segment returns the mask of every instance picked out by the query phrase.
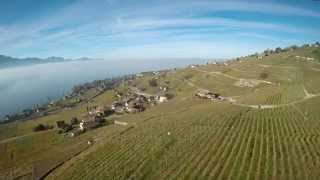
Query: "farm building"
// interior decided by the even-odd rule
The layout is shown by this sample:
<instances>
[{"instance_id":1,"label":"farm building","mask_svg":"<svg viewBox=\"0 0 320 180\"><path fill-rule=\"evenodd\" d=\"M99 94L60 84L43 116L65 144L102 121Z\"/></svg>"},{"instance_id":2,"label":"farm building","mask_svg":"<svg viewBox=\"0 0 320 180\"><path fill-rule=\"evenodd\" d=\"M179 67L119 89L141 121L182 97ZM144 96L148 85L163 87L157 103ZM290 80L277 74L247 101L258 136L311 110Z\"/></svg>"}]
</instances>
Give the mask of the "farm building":
<instances>
[{"instance_id":1,"label":"farm building","mask_svg":"<svg viewBox=\"0 0 320 180\"><path fill-rule=\"evenodd\" d=\"M219 97L221 96L217 93L214 93L208 90L202 89L200 89L196 91L195 96L196 96L203 99L210 99L212 100L221 98Z\"/></svg>"},{"instance_id":2,"label":"farm building","mask_svg":"<svg viewBox=\"0 0 320 180\"><path fill-rule=\"evenodd\" d=\"M156 98L159 103L167 102L168 101L167 97L163 96L157 96L157 98Z\"/></svg>"},{"instance_id":3,"label":"farm building","mask_svg":"<svg viewBox=\"0 0 320 180\"><path fill-rule=\"evenodd\" d=\"M125 109L125 102L116 101L114 102L113 103L111 107L112 110L117 113L124 113Z\"/></svg>"},{"instance_id":4,"label":"farm building","mask_svg":"<svg viewBox=\"0 0 320 180\"><path fill-rule=\"evenodd\" d=\"M203 98L209 98L207 97L213 95L214 94L210 92L210 91L202 89L198 89L200 90L196 90L198 91L194 94L198 97Z\"/></svg>"},{"instance_id":5,"label":"farm building","mask_svg":"<svg viewBox=\"0 0 320 180\"><path fill-rule=\"evenodd\" d=\"M165 92L169 89L167 86L162 86L164 87L160 86L159 89Z\"/></svg>"},{"instance_id":6,"label":"farm building","mask_svg":"<svg viewBox=\"0 0 320 180\"><path fill-rule=\"evenodd\" d=\"M138 100L140 99L134 99L136 100L132 100L125 103L125 106L126 112L131 113L141 112L145 110L144 104L145 103Z\"/></svg>"},{"instance_id":7,"label":"farm building","mask_svg":"<svg viewBox=\"0 0 320 180\"><path fill-rule=\"evenodd\" d=\"M149 100L145 97L140 95L134 95L133 97L127 98L121 101L117 101L112 104L111 109L112 110L117 113L125 113L123 112L132 113L141 112L145 110L144 103L147 103L148 101Z\"/></svg>"},{"instance_id":8,"label":"farm building","mask_svg":"<svg viewBox=\"0 0 320 180\"><path fill-rule=\"evenodd\" d=\"M99 126L101 124L94 118L91 118L83 120L80 122L80 130L84 131L85 130L95 128Z\"/></svg>"}]
</instances>

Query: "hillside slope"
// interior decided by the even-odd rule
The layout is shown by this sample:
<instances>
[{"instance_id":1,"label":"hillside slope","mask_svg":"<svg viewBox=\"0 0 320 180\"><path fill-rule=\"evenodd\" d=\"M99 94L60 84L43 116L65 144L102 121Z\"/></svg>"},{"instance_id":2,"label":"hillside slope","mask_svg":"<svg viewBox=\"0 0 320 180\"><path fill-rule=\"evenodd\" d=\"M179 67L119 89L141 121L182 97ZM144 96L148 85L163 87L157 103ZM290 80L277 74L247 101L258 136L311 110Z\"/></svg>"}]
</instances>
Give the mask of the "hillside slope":
<instances>
[{"instance_id":1,"label":"hillside slope","mask_svg":"<svg viewBox=\"0 0 320 180\"><path fill-rule=\"evenodd\" d=\"M32 132L32 128L39 123L55 124L57 120L66 119L85 113L86 104L55 114L24 122L1 125L0 142L0 171L3 177L22 177L26 178L43 177L50 179L317 179L320 175L320 130L320 63L313 53L320 49L313 46L264 56L250 56L222 64L213 63L157 73L145 73L131 81L124 82L114 89L95 98L92 104L101 105L109 105L116 99L115 92L127 92L134 87L141 90L146 94L156 94L160 87L167 86L174 98L164 103L147 108L143 113L117 115L109 117L118 122L125 122L126 125L113 124L92 130L74 138L66 137L57 133L57 128L42 132ZM209 90L222 96L221 100L200 99L194 95L198 89ZM156 79L157 84L150 84L151 79ZM87 144L87 140L94 140L92 145Z\"/></svg>"}]
</instances>

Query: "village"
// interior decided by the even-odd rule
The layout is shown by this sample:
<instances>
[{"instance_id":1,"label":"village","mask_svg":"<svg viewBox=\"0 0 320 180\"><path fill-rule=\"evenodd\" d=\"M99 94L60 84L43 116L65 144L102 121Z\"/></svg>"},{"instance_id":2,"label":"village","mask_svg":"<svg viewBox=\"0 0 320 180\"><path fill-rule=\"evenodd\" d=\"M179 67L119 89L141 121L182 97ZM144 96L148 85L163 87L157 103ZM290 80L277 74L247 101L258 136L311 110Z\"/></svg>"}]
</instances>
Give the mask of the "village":
<instances>
[{"instance_id":1,"label":"village","mask_svg":"<svg viewBox=\"0 0 320 180\"><path fill-rule=\"evenodd\" d=\"M113 78L109 78L102 80L97 80L80 85L76 85L72 88L71 92L67 92L63 97L58 99L54 99L48 98L46 103L40 104L35 104L30 108L25 109L20 112L15 113L6 115L0 123L8 123L16 121L26 121L34 118L46 116L50 114L56 113L60 111L65 109L69 109L74 107L81 103L85 103L87 102L108 90L112 89L115 85L122 81L128 81L133 79L135 77L132 75L126 75L122 76Z\"/></svg>"},{"instance_id":2,"label":"village","mask_svg":"<svg viewBox=\"0 0 320 180\"><path fill-rule=\"evenodd\" d=\"M144 72L137 74L109 80L99 81L95 81L91 83L87 83L81 86L75 86L71 94L63 97L63 100L76 99L76 103L83 102L87 104L86 113L82 114L79 118L74 117L68 123L63 120L56 121L56 125L60 130L57 132L74 137L92 129L111 124L115 124L113 117L119 116L125 114L129 114L140 113L151 107L168 101L174 97L173 93L168 93L169 87L167 86L160 86L157 82L158 78L166 76L168 73L172 73L176 71L176 69L172 70L168 70L148 72ZM92 89L97 89L102 92L114 87L113 86L122 82L129 82L128 87L128 91L122 92L115 89L115 99L111 104L102 106L103 105L90 105L90 98L84 101L80 98L87 92ZM205 100L216 101L227 101L231 103L236 102L231 98L220 96L220 93L197 87L197 89L193 94L196 98ZM134 85L130 84L135 79L143 78L146 77L152 77L149 81L149 86L158 89L158 92L154 94L150 94L146 93L144 88L140 89ZM285 49L277 48L274 50L267 50L260 54L256 53L246 57L252 57L261 60L272 54L289 51L293 51L296 47L290 47ZM262 80L256 80L240 79L235 84L236 86L243 87L253 87L262 82L270 84L272 83ZM206 63L206 65L227 66L237 62L241 62L244 58L244 57L237 58L222 62L210 61ZM29 116L35 113L41 114L43 117L46 107L35 105L32 110L24 110L23 112L25 116ZM34 131L40 131L54 128L53 127L40 124L34 128ZM313 61L316 59L310 57L296 56L294 57L298 59L304 59L309 61ZM197 71L202 65L195 64L188 67ZM46 106L50 107L55 107L56 102L51 102ZM261 74L261 79L265 79L269 74ZM69 108L66 104L63 108Z\"/></svg>"},{"instance_id":3,"label":"village","mask_svg":"<svg viewBox=\"0 0 320 180\"><path fill-rule=\"evenodd\" d=\"M107 125L114 124L114 119L109 117L113 115L118 116L125 114L129 114L138 113L145 111L148 107L163 103L168 101L168 97L161 95L152 95L140 92L137 88L132 87L130 91L126 94L121 93L116 91L114 96L118 98L110 105L106 106L92 106L88 105L86 109L86 113L81 115L81 118L79 119L75 117L70 120L70 123L66 123L64 120L56 121L56 126L60 129L59 132L69 136L74 137L92 129Z\"/></svg>"},{"instance_id":4,"label":"village","mask_svg":"<svg viewBox=\"0 0 320 180\"><path fill-rule=\"evenodd\" d=\"M92 106L90 103L87 103L86 113L82 114L79 119L75 117L71 119L69 124L63 120L56 121L56 126L60 129L59 133L73 137L77 136L90 130L103 126L114 124L127 125L123 123L116 123L114 117L120 116L126 114L132 114L139 113L143 112L149 108L166 102L173 99L174 95L167 90L171 89L167 86L158 86L158 84L154 84L158 76L168 73L168 71L164 71L162 72L155 72L149 73L153 78L149 82L149 86L154 86L158 89L158 93L154 94L149 94L138 88L134 86L129 86L126 92L121 92L117 90L114 91L115 100L109 105ZM227 99L223 97L219 93L204 89L198 88L194 93L194 97L205 100L218 101L224 101ZM139 78L145 76L142 74L137 74L135 78Z\"/></svg>"}]
</instances>

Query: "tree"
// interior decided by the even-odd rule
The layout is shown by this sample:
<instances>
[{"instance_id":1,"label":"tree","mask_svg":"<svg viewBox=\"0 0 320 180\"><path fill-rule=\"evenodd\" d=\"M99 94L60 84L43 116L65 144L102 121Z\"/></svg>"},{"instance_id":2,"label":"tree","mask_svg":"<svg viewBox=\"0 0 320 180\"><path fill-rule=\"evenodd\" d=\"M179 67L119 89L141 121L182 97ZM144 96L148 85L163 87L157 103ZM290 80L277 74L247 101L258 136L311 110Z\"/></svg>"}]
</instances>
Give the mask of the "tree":
<instances>
[{"instance_id":1,"label":"tree","mask_svg":"<svg viewBox=\"0 0 320 180\"><path fill-rule=\"evenodd\" d=\"M278 53L282 52L282 49L279 47L278 46L275 50L276 53Z\"/></svg>"},{"instance_id":2,"label":"tree","mask_svg":"<svg viewBox=\"0 0 320 180\"><path fill-rule=\"evenodd\" d=\"M307 48L311 46L309 44L305 44L301 46L304 48Z\"/></svg>"},{"instance_id":3,"label":"tree","mask_svg":"<svg viewBox=\"0 0 320 180\"><path fill-rule=\"evenodd\" d=\"M158 85L158 83L156 79L153 79L149 80L149 85L153 87L157 87Z\"/></svg>"},{"instance_id":4,"label":"tree","mask_svg":"<svg viewBox=\"0 0 320 180\"><path fill-rule=\"evenodd\" d=\"M75 117L73 117L70 122L71 125L75 125L79 123L78 119Z\"/></svg>"},{"instance_id":5,"label":"tree","mask_svg":"<svg viewBox=\"0 0 320 180\"><path fill-rule=\"evenodd\" d=\"M318 42L314 43L318 46L320 46L320 43Z\"/></svg>"},{"instance_id":6,"label":"tree","mask_svg":"<svg viewBox=\"0 0 320 180\"><path fill-rule=\"evenodd\" d=\"M66 121L57 121L56 123L58 128L59 128L63 129L66 123L64 122Z\"/></svg>"},{"instance_id":7,"label":"tree","mask_svg":"<svg viewBox=\"0 0 320 180\"><path fill-rule=\"evenodd\" d=\"M292 45L290 48L293 50L298 49L298 46L296 45Z\"/></svg>"},{"instance_id":8,"label":"tree","mask_svg":"<svg viewBox=\"0 0 320 180\"><path fill-rule=\"evenodd\" d=\"M54 128L51 126L40 124L37 125L37 126L33 128L33 131L38 132L38 131L42 131Z\"/></svg>"},{"instance_id":9,"label":"tree","mask_svg":"<svg viewBox=\"0 0 320 180\"><path fill-rule=\"evenodd\" d=\"M112 115L115 111L114 110L110 108L106 108L105 110L104 108L104 116L108 116Z\"/></svg>"}]
</instances>

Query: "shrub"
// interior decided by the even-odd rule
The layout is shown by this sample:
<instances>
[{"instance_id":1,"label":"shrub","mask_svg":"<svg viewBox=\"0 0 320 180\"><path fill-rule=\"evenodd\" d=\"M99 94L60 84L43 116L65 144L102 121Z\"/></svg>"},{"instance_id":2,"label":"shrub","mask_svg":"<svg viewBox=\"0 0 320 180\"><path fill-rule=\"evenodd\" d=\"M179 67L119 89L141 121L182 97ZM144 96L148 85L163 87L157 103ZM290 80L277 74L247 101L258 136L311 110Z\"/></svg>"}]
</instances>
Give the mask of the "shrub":
<instances>
[{"instance_id":1,"label":"shrub","mask_svg":"<svg viewBox=\"0 0 320 180\"><path fill-rule=\"evenodd\" d=\"M105 116L109 116L113 114L114 112L114 110L110 108L108 108L104 110L104 114Z\"/></svg>"},{"instance_id":2,"label":"shrub","mask_svg":"<svg viewBox=\"0 0 320 180\"><path fill-rule=\"evenodd\" d=\"M72 130L73 126L72 128L72 123L69 124L64 122L65 121L57 121L56 124L57 122L57 127L61 129L65 132L67 132L71 130Z\"/></svg>"},{"instance_id":3,"label":"shrub","mask_svg":"<svg viewBox=\"0 0 320 180\"><path fill-rule=\"evenodd\" d=\"M33 128L33 131L38 132L38 131L42 131L54 128L51 126L40 124L37 125L37 126Z\"/></svg>"},{"instance_id":4,"label":"shrub","mask_svg":"<svg viewBox=\"0 0 320 180\"><path fill-rule=\"evenodd\" d=\"M318 59L320 59L320 50L319 49L315 49L317 50L314 50L311 52L312 56L313 56Z\"/></svg>"},{"instance_id":5,"label":"shrub","mask_svg":"<svg viewBox=\"0 0 320 180\"><path fill-rule=\"evenodd\" d=\"M194 76L191 74L187 74L183 76L185 77L183 78L188 79L190 79Z\"/></svg>"},{"instance_id":6,"label":"shrub","mask_svg":"<svg viewBox=\"0 0 320 180\"><path fill-rule=\"evenodd\" d=\"M68 132L74 128L70 125L68 124L64 124L66 125L61 129L65 132Z\"/></svg>"},{"instance_id":7,"label":"shrub","mask_svg":"<svg viewBox=\"0 0 320 180\"><path fill-rule=\"evenodd\" d=\"M156 79L153 79L149 80L149 85L153 87L157 87L158 85L158 83Z\"/></svg>"},{"instance_id":8,"label":"shrub","mask_svg":"<svg viewBox=\"0 0 320 180\"><path fill-rule=\"evenodd\" d=\"M59 128L63 129L66 123L63 121L57 121L56 123L58 128Z\"/></svg>"},{"instance_id":9,"label":"shrub","mask_svg":"<svg viewBox=\"0 0 320 180\"><path fill-rule=\"evenodd\" d=\"M73 117L70 122L71 125L74 125L79 124L79 120L75 117Z\"/></svg>"},{"instance_id":10,"label":"shrub","mask_svg":"<svg viewBox=\"0 0 320 180\"><path fill-rule=\"evenodd\" d=\"M172 93L166 93L165 96L168 100L172 99L176 96Z\"/></svg>"},{"instance_id":11,"label":"shrub","mask_svg":"<svg viewBox=\"0 0 320 180\"><path fill-rule=\"evenodd\" d=\"M268 73L264 72L263 71L260 75L260 79L267 79L269 75Z\"/></svg>"}]
</instances>

